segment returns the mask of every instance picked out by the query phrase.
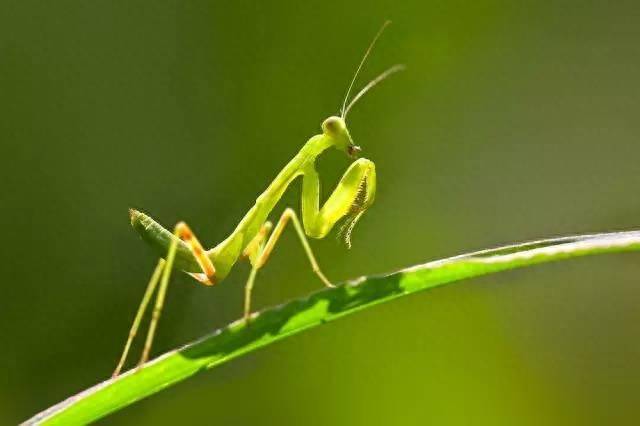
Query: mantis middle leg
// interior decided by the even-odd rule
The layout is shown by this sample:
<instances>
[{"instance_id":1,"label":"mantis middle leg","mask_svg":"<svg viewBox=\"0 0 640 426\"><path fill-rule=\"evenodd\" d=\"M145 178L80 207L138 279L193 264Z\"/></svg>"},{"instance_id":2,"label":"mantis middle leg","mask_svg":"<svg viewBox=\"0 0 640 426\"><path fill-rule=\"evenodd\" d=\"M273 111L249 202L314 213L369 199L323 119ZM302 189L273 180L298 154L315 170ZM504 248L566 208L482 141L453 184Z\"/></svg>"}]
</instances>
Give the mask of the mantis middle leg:
<instances>
[{"instance_id":1,"label":"mantis middle leg","mask_svg":"<svg viewBox=\"0 0 640 426\"><path fill-rule=\"evenodd\" d=\"M267 261L283 231L288 222L292 222L314 272L322 281L328 287L334 287L322 272L306 237L302 226L294 210L288 207L283 213L272 233L269 235L271 228L271 222L266 222L263 226L260 232L248 246L244 253L250 260L252 267L249 277L245 286L244 317L245 321L249 319L251 312L251 299L253 287L258 270L262 268Z\"/></svg>"}]
</instances>

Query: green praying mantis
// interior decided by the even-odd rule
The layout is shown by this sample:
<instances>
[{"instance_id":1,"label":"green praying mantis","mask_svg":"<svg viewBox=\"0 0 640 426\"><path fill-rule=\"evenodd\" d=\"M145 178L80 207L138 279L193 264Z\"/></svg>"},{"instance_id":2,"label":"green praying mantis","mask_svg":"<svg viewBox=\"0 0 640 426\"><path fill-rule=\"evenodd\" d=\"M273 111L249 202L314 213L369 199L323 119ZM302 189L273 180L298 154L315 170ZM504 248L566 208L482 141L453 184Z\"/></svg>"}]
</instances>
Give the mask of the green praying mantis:
<instances>
[{"instance_id":1,"label":"green praying mantis","mask_svg":"<svg viewBox=\"0 0 640 426\"><path fill-rule=\"evenodd\" d=\"M225 278L239 259L244 258L251 263L251 271L245 286L244 303L244 320L248 322L251 317L251 295L257 273L266 263L286 225L292 223L314 272L327 287L334 287L322 272L306 237L321 239L325 237L339 220L344 220L340 232L349 248L352 229L374 201L376 192L376 170L373 162L364 158L356 158L361 148L355 145L346 125L347 114L356 102L373 87L392 74L404 69L404 65L396 65L388 69L363 87L347 105L349 96L360 71L377 40L390 22L383 24L364 54L348 87L340 112L340 116L331 116L322 123L322 133L311 137L256 200L255 204L244 216L231 234L215 247L205 250L198 239L185 222L179 222L171 233L146 214L130 208L130 219L133 227L140 235L161 257L150 279L132 325L120 359L112 377L117 377L125 363L131 345L147 307L155 292L155 302L142 354L138 366L142 366L148 360L154 336L163 307L171 273L174 268L185 272L204 285L213 286ZM320 208L320 182L314 161L329 148L335 148L346 153L353 161L326 202ZM302 177L302 223L293 209L286 208L275 226L267 218L287 189L297 177Z\"/></svg>"}]
</instances>

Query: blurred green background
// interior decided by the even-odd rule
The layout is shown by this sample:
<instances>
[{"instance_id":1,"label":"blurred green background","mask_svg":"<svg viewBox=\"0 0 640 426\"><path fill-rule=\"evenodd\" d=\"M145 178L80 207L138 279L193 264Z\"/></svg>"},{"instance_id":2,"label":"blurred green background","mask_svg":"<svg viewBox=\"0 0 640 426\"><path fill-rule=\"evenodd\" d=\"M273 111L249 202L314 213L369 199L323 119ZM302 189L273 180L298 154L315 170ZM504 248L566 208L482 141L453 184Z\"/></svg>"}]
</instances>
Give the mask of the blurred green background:
<instances>
[{"instance_id":1,"label":"blurred green background","mask_svg":"<svg viewBox=\"0 0 640 426\"><path fill-rule=\"evenodd\" d=\"M470 250L539 237L640 227L640 143L640 8L636 2L483 1L265 2L167 1L2 1L0 5L0 223L3 227L0 310L0 424L13 424L110 375L154 262L152 254L128 226L127 207L142 208L168 226L184 218L209 246L223 239L282 166L319 127L321 121L338 110L346 85L371 37L386 18L394 21L367 65L359 85L393 63L404 62L408 68L366 96L350 115L351 134L378 167L378 202L356 228L351 252L332 238L312 243L327 275L335 281L382 272ZM102 424L402 424L633 424L640 418L639 255L628 254L580 259L477 279L380 306L283 342L185 382L107 418ZM248 266L243 264L218 288L204 288L181 273L173 280L154 351L157 355L238 318ZM266 307L320 289L292 232L288 231L256 285L255 306ZM349 163L345 156L333 151L318 163L327 193ZM297 184L274 213L300 204Z\"/></svg>"}]
</instances>

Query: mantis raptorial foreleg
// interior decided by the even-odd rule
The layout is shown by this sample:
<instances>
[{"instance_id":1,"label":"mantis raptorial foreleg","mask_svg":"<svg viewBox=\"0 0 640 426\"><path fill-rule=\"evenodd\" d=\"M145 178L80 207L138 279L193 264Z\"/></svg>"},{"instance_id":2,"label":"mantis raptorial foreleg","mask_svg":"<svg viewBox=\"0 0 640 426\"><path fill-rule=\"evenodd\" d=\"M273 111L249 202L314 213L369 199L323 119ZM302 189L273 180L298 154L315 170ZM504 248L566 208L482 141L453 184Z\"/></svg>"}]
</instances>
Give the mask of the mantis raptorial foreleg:
<instances>
[{"instance_id":1,"label":"mantis raptorial foreleg","mask_svg":"<svg viewBox=\"0 0 640 426\"><path fill-rule=\"evenodd\" d=\"M288 207L283 213L265 244L264 239L265 239L271 224L267 221L267 227L262 226L268 231L263 235L262 241L252 241L248 247L249 251L245 251L251 261L252 267L250 274L245 287L244 314L244 319L248 320L251 313L251 297L256 275L259 269L261 269L267 261L283 231L288 222L292 221L296 231L314 272L327 287L334 287L322 272L305 235L304 230L294 210Z\"/></svg>"},{"instance_id":2,"label":"mantis raptorial foreleg","mask_svg":"<svg viewBox=\"0 0 640 426\"><path fill-rule=\"evenodd\" d=\"M376 172L374 162L361 158L352 163L344 174L336 187L323 206L319 209L320 183L317 172L311 167L305 171L303 181L302 214L306 235L321 239L329 233L336 222L346 217L345 224L347 231L344 236L346 244L350 247L350 231L359 219L362 212L369 208L374 201L376 189Z\"/></svg>"},{"instance_id":3,"label":"mantis raptorial foreleg","mask_svg":"<svg viewBox=\"0 0 640 426\"><path fill-rule=\"evenodd\" d=\"M173 265L179 240L184 241L203 271L202 273L190 273L194 278L206 285L214 285L215 268L209 258L205 255L205 251L197 238L185 222L179 222L174 229L174 234L178 239L173 240L168 249L166 260L160 258L148 284L129 333L122 355L113 375L114 378L119 374L126 360L131 344L137 333L143 315L154 292L160 282L144 347L139 363L140 367L147 361L154 337L158 322L160 318Z\"/></svg>"}]
</instances>

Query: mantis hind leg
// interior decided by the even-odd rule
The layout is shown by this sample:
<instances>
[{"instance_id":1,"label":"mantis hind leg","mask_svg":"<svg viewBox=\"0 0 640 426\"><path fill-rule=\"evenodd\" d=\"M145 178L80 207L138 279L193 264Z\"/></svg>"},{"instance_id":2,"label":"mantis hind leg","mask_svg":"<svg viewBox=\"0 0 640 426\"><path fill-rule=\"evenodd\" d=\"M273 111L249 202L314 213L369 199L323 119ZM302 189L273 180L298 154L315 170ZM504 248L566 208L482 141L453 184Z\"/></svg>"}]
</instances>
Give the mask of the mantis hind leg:
<instances>
[{"instance_id":1,"label":"mantis hind leg","mask_svg":"<svg viewBox=\"0 0 640 426\"><path fill-rule=\"evenodd\" d=\"M150 323L142 354L139 362L139 366L143 365L148 359L157 327L163 308L169 281L176 255L178 241L184 241L202 269L203 273L189 273L196 279L206 285L214 285L215 268L208 257L204 253L203 247L185 222L180 222L175 226L174 235L179 238L172 241L167 252L166 260L160 259L147 286L142 300L135 317L120 359L112 377L117 377L125 363L133 340L137 333L140 323L154 292L158 289Z\"/></svg>"},{"instance_id":2,"label":"mantis hind leg","mask_svg":"<svg viewBox=\"0 0 640 426\"><path fill-rule=\"evenodd\" d=\"M335 287L326 277L321 270L310 246L302 226L294 210L288 207L283 213L272 233L268 235L271 228L270 222L265 223L260 232L249 244L244 254L250 259L252 266L250 274L245 287L244 314L245 321L249 320L251 313L251 297L254 284L257 273L265 264L268 260L273 250L285 227L289 221L293 222L294 227L309 260L313 271L327 287Z\"/></svg>"},{"instance_id":3,"label":"mantis hind leg","mask_svg":"<svg viewBox=\"0 0 640 426\"><path fill-rule=\"evenodd\" d=\"M112 377L117 377L125 363L132 342L137 333L142 317L155 290L164 267L165 262L164 259L160 259L154 271L145 291L143 298L139 306L122 353L119 362L114 371Z\"/></svg>"}]
</instances>

